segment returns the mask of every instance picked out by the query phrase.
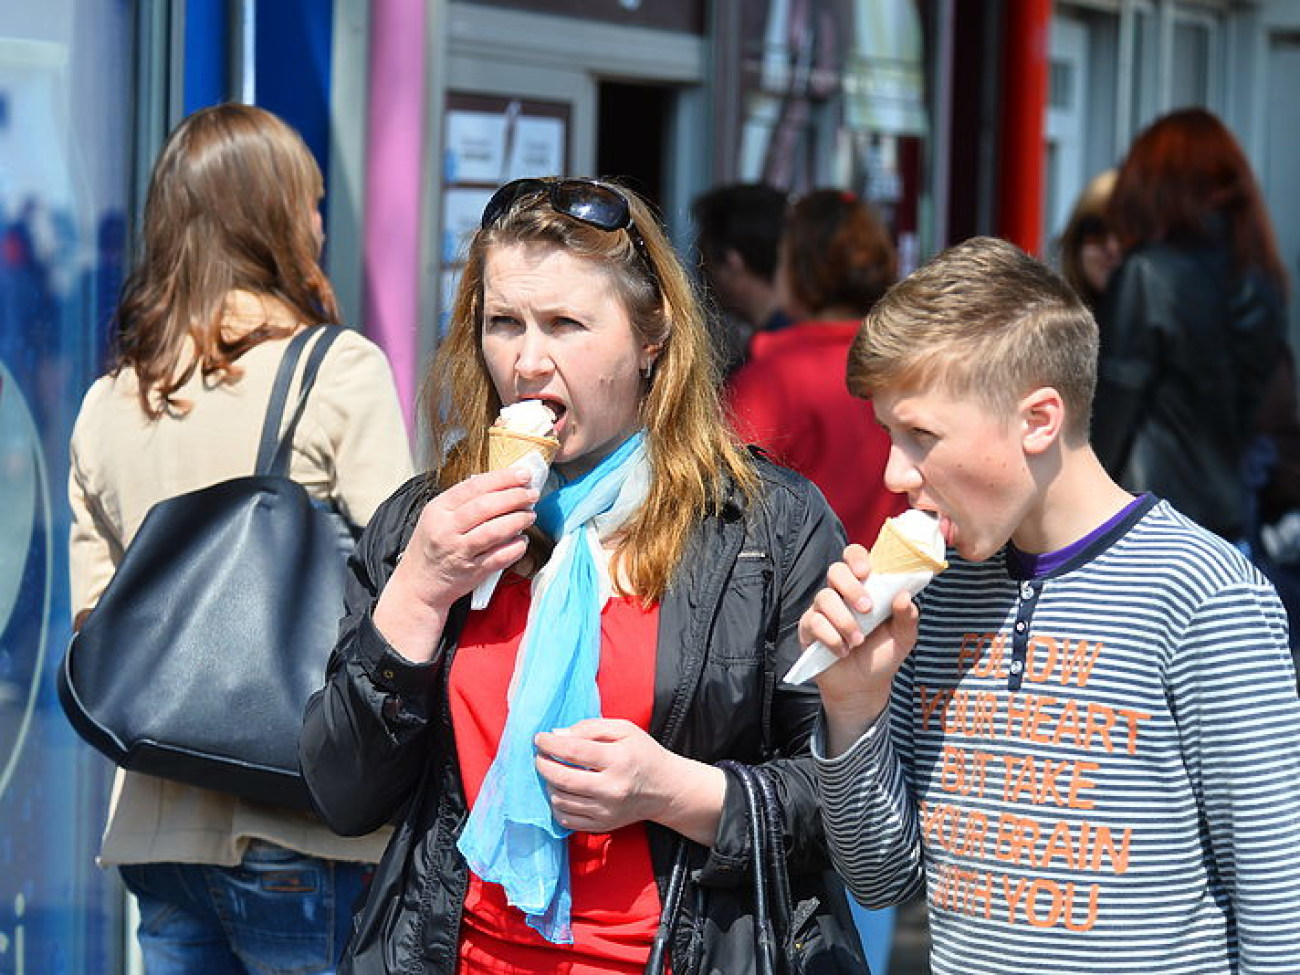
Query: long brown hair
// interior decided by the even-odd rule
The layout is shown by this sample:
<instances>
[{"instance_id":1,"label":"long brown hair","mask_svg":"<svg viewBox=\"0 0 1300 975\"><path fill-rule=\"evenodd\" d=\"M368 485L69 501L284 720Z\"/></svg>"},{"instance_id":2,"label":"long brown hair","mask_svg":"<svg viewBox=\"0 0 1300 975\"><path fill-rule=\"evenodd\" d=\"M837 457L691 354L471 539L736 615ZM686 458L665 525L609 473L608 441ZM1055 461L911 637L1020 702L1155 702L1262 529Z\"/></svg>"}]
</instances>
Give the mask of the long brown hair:
<instances>
[{"instance_id":1,"label":"long brown hair","mask_svg":"<svg viewBox=\"0 0 1300 975\"><path fill-rule=\"evenodd\" d=\"M1120 170L1106 216L1125 253L1146 242L1159 241L1187 245L1214 238L1216 214L1225 219L1237 269L1261 268L1283 292L1287 287L1287 273L1279 254L1274 230L1250 164L1234 136L1215 115L1202 108L1187 108L1164 115L1136 137Z\"/></svg>"},{"instance_id":2,"label":"long brown hair","mask_svg":"<svg viewBox=\"0 0 1300 975\"><path fill-rule=\"evenodd\" d=\"M142 408L152 417L187 407L174 396L197 370L219 382L233 382L241 375L235 360L254 345L292 330L293 326L264 324L240 336L222 335L222 312L231 291L251 292L287 309L289 318L305 324L339 320L335 295L318 262L320 242L313 216L323 191L321 172L298 133L270 112L250 105L224 104L199 110L182 121L169 135L154 166L146 200L138 260L124 286L117 314L119 328L114 373L130 366L138 376ZM193 357L183 362L189 338L193 344Z\"/></svg>"},{"instance_id":3,"label":"long brown hair","mask_svg":"<svg viewBox=\"0 0 1300 975\"><path fill-rule=\"evenodd\" d=\"M487 431L503 405L488 375L481 342L485 260L490 248L514 245L562 249L606 271L642 343L662 346L640 405L652 474L649 498L628 525L615 557L634 594L651 601L661 598L700 518L721 506L732 482L746 495L754 495L757 481L750 459L725 422L718 394L718 370L700 301L692 283L647 204L629 189L618 187L628 200L634 225L642 237L652 273L647 270L627 231L608 232L579 222L552 210L542 192L523 196L490 228L477 230L470 244L450 317L449 330L436 355L425 384L425 398L432 445L444 455L435 461L437 483L444 488L486 468Z\"/></svg>"}]
</instances>

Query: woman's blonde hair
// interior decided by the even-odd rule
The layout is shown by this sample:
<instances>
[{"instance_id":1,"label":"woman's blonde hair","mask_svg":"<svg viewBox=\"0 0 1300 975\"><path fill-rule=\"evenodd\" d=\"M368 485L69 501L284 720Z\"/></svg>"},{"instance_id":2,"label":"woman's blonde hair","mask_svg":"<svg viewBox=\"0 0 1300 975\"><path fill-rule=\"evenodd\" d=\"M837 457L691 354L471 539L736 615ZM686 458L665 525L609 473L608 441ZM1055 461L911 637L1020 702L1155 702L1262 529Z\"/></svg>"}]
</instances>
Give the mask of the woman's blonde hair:
<instances>
[{"instance_id":1,"label":"woman's blonde hair","mask_svg":"<svg viewBox=\"0 0 1300 975\"><path fill-rule=\"evenodd\" d=\"M1098 174L1091 179L1076 201L1058 244L1061 272L1066 281L1071 285L1090 308L1095 308L1101 296L1089 281L1084 268L1082 253L1086 244L1103 240L1112 233L1106 220L1106 213L1118 174L1117 170L1109 169Z\"/></svg>"},{"instance_id":2,"label":"woman's blonde hair","mask_svg":"<svg viewBox=\"0 0 1300 975\"><path fill-rule=\"evenodd\" d=\"M699 519L721 507L732 485L752 497L757 484L752 462L725 422L718 392L719 374L701 303L693 285L647 204L629 189L617 187L629 203L633 224L644 242L645 261L633 243L630 230L605 231L559 213L550 206L545 191L521 196L492 226L477 231L471 241L451 313L448 333L438 350L426 380L425 399L432 444L444 447L442 459L435 461L437 485L444 488L486 469L488 431L502 404L488 373L481 342L485 260L490 248L516 245L563 250L592 264L594 273L606 273L627 310L639 342L660 347L640 408L652 474L648 500L629 523L614 557L633 594L650 601L662 598Z\"/></svg>"},{"instance_id":3,"label":"woman's blonde hair","mask_svg":"<svg viewBox=\"0 0 1300 975\"><path fill-rule=\"evenodd\" d=\"M130 366L139 378L141 405L149 416L186 408L173 395L197 370L218 382L232 382L241 375L235 360L252 346L293 329L267 323L240 336L222 335L222 315L229 292L244 291L275 300L302 324L339 320L334 293L318 262L321 242L313 215L324 190L320 169L299 135L278 117L258 107L230 103L204 108L188 116L169 135L154 166L145 205L139 257L124 286L117 314L119 330L114 371ZM195 358L183 362L187 337L193 341Z\"/></svg>"},{"instance_id":4,"label":"woman's blonde hair","mask_svg":"<svg viewBox=\"0 0 1300 975\"><path fill-rule=\"evenodd\" d=\"M940 391L981 402L994 411L1008 415L1018 401L1032 389L1050 386L1059 392L1067 410L1066 433L1074 443L1087 440L1097 371L1098 333L1094 319L1080 297L1048 267L1005 240L977 236L945 250L896 285L869 311L849 351L847 377L850 392L868 398L880 391Z\"/></svg>"}]
</instances>

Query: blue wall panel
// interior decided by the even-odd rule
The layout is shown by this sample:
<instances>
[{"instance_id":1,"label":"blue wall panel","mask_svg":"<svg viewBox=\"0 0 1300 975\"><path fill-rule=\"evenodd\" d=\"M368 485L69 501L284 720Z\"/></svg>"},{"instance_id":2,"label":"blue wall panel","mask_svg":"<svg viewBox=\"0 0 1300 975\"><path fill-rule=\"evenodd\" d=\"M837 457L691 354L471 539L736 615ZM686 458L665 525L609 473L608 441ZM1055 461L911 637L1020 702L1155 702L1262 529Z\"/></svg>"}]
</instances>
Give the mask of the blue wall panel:
<instances>
[{"instance_id":1,"label":"blue wall panel","mask_svg":"<svg viewBox=\"0 0 1300 975\"><path fill-rule=\"evenodd\" d=\"M279 0L257 4L255 52L257 104L281 116L299 131L314 154L328 183L333 0Z\"/></svg>"},{"instance_id":2,"label":"blue wall panel","mask_svg":"<svg viewBox=\"0 0 1300 975\"><path fill-rule=\"evenodd\" d=\"M183 102L185 114L226 100L231 89L229 76L230 24L226 0L188 0L185 11L184 92Z\"/></svg>"}]
</instances>

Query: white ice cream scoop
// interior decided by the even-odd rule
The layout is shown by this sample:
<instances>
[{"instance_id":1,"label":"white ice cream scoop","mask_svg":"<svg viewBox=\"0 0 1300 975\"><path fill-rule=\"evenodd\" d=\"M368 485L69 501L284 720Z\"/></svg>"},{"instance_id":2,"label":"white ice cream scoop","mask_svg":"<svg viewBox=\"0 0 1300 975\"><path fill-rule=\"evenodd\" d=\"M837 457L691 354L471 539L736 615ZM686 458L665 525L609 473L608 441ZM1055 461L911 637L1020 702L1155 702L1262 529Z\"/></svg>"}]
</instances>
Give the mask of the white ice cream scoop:
<instances>
[{"instance_id":1,"label":"white ice cream scoop","mask_svg":"<svg viewBox=\"0 0 1300 975\"><path fill-rule=\"evenodd\" d=\"M526 399L501 408L496 425L502 426L514 432L539 437L554 437L554 416L550 408L541 400Z\"/></svg>"}]
</instances>

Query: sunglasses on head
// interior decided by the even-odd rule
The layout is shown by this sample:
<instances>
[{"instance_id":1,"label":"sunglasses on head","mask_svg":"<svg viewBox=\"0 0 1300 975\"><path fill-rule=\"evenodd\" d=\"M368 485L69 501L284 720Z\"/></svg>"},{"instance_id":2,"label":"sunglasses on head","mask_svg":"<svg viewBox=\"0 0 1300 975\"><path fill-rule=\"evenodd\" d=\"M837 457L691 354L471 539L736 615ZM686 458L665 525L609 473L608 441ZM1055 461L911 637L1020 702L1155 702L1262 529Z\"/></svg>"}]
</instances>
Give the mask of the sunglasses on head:
<instances>
[{"instance_id":1,"label":"sunglasses on head","mask_svg":"<svg viewBox=\"0 0 1300 975\"><path fill-rule=\"evenodd\" d=\"M480 227L485 230L492 228L522 198L533 195L542 196L554 211L579 222L607 232L625 230L657 289L659 281L644 240L632 220L630 203L625 195L615 187L595 180L580 178L551 179L521 178L503 185L492 196L483 210Z\"/></svg>"}]
</instances>

